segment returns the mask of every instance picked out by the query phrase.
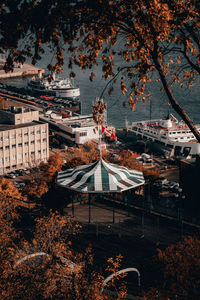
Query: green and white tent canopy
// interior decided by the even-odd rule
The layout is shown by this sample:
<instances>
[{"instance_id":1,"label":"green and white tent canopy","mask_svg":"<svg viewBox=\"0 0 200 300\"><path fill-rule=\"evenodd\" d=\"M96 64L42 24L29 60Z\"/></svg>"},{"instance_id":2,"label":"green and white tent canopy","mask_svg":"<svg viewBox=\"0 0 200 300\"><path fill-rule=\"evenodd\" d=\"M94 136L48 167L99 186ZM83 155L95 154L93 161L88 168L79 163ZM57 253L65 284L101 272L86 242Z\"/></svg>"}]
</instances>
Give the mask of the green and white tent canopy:
<instances>
[{"instance_id":1,"label":"green and white tent canopy","mask_svg":"<svg viewBox=\"0 0 200 300\"><path fill-rule=\"evenodd\" d=\"M128 169L125 167L105 162L102 158L100 160L88 165L84 165L80 166L58 173L57 182L60 186L80 192L87 193L95 193L116 192L120 192L134 188L144 184L145 180L144 181L143 173L139 171Z\"/></svg>"}]
</instances>

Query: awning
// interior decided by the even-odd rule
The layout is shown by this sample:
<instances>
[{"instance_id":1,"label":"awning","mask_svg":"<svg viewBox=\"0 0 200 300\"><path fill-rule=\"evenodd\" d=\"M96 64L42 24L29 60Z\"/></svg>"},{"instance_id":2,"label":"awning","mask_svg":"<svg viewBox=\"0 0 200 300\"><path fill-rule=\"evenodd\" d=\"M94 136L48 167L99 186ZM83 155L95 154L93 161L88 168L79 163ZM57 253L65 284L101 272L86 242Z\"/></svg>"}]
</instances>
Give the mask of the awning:
<instances>
[{"instance_id":1,"label":"awning","mask_svg":"<svg viewBox=\"0 0 200 300\"><path fill-rule=\"evenodd\" d=\"M91 164L79 166L62 172L59 172L57 178L57 182L60 186L80 192L85 193L94 193L117 192L122 192L143 185L145 181L142 172L136 170L132 170L122 166L105 162L103 159L101 159Z\"/></svg>"}]
</instances>

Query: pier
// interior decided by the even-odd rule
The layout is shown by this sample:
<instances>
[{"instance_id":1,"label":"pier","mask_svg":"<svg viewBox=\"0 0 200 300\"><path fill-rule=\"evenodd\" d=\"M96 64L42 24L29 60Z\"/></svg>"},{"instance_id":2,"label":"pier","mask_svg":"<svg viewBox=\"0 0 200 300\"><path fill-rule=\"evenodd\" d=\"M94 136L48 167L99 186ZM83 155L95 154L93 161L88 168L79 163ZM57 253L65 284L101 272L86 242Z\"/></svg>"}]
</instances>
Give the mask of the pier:
<instances>
[{"instance_id":1,"label":"pier","mask_svg":"<svg viewBox=\"0 0 200 300\"><path fill-rule=\"evenodd\" d=\"M23 65L21 64L16 64L15 62L15 66L13 72L4 73L6 72L2 69L5 60L1 58L0 61L0 80L2 79L6 79L16 77L22 77L34 75L37 75L39 71L42 73L46 72L45 71L44 69L36 67L30 64L24 63Z\"/></svg>"}]
</instances>

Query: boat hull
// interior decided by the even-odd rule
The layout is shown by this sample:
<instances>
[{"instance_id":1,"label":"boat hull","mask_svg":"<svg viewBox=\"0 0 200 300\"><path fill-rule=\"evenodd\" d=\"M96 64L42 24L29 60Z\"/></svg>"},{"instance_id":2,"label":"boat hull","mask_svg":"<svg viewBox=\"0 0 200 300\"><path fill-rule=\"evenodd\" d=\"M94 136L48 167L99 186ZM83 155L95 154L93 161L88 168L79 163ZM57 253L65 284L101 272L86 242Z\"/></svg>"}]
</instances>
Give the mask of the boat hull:
<instances>
[{"instance_id":1,"label":"boat hull","mask_svg":"<svg viewBox=\"0 0 200 300\"><path fill-rule=\"evenodd\" d=\"M138 139L145 141L150 141L162 149L166 149L166 153L167 153L171 156L195 156L200 153L200 143L194 140L186 141L176 141L172 139L169 138L169 134L168 136L164 133L160 131L157 135L156 131L151 128L153 127L148 126L148 121L137 122L133 122L130 126L127 122L126 127L127 132L131 132L133 136ZM180 135L183 140L183 138L181 135L181 133L180 131ZM187 134L189 134L189 131L187 130ZM186 130L186 129L183 129L183 131ZM180 128L177 130L181 130Z\"/></svg>"},{"instance_id":2,"label":"boat hull","mask_svg":"<svg viewBox=\"0 0 200 300\"><path fill-rule=\"evenodd\" d=\"M78 88L60 89L42 89L33 87L29 84L28 83L28 88L31 92L40 94L45 95L49 95L60 98L73 99L79 98L80 94L80 89Z\"/></svg>"}]
</instances>

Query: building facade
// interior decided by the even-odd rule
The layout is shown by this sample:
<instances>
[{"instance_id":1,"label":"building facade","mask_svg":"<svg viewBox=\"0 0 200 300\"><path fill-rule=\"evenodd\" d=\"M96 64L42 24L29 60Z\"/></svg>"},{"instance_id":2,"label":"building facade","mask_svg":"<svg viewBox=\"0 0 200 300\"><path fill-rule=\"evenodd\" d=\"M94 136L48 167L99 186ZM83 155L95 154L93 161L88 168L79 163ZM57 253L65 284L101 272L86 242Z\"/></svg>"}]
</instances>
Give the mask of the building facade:
<instances>
[{"instance_id":1,"label":"building facade","mask_svg":"<svg viewBox=\"0 0 200 300\"><path fill-rule=\"evenodd\" d=\"M13 107L10 107L6 110L0 110L0 121L1 119L0 128L0 176L11 171L22 168L30 168L48 160L49 156L49 133L48 124L39 121L39 112L35 110L29 109L22 107L17 108Z\"/></svg>"},{"instance_id":2,"label":"building facade","mask_svg":"<svg viewBox=\"0 0 200 300\"><path fill-rule=\"evenodd\" d=\"M40 119L44 122L48 122L50 127L54 133L58 136L62 137L62 139L71 144L75 144L80 145L88 142L94 140L99 140L99 135L102 132L98 128L97 124L94 121L92 115L79 115L72 117L64 118L53 113L54 114L48 114L40 115ZM110 126L105 123L104 125L105 129L103 136L104 138L106 135L106 131L110 132L110 135L115 133L115 128L112 126Z\"/></svg>"}]
</instances>

